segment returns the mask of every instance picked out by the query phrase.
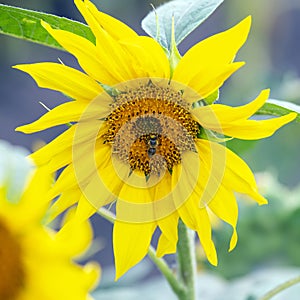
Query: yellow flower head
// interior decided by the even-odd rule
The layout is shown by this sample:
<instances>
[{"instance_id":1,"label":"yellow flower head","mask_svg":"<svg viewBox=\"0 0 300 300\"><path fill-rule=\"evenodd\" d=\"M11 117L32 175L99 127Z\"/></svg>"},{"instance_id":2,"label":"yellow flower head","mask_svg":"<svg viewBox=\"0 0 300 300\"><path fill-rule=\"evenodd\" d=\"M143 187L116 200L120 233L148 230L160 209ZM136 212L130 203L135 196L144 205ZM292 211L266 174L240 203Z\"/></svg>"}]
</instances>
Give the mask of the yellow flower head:
<instances>
[{"instance_id":1,"label":"yellow flower head","mask_svg":"<svg viewBox=\"0 0 300 300\"><path fill-rule=\"evenodd\" d=\"M50 143L31 156L38 165L47 164L52 172L65 168L50 192L50 198L61 195L52 208L53 217L74 204L78 203L76 215L77 219L86 219L101 207L116 201L116 219L113 232L113 240L117 279L146 255L154 230L159 227L161 233L157 248L157 256L176 252L178 222L179 218L190 228L196 231L209 261L217 265L217 256L211 233L211 224L208 214L208 208L217 216L232 226L233 232L230 244L230 250L235 247L237 240L236 227L238 212L234 192L247 194L260 204L268 203L258 192L254 176L245 162L219 142L218 134L244 139L258 139L270 136L278 129L295 118L293 113L282 117L259 121L249 119L268 99L269 91L264 89L254 101L240 107L231 107L220 104L207 105L206 98L216 92L228 77L242 66L243 62L233 62L237 52L246 40L252 19L248 17L232 28L196 44L175 64L158 42L148 36L140 36L123 23L99 11L90 1L74 0L96 38L95 44L82 37L66 31L54 29L42 21L45 29L68 51L76 57L83 72L58 63L40 63L15 67L30 74L41 87L57 90L76 100L61 104L31 124L19 127L19 131L31 133L61 124L72 123L71 127Z\"/></svg>"},{"instance_id":2,"label":"yellow flower head","mask_svg":"<svg viewBox=\"0 0 300 300\"><path fill-rule=\"evenodd\" d=\"M63 300L67 299L84 300L91 299L88 294L96 284L99 276L99 269L96 264L90 263L83 266L74 263L73 259L85 251L92 239L92 230L87 221L73 229L73 235L77 237L71 240L65 233L58 234L41 224L46 212L48 204L44 196L49 189L52 179L44 167L36 171L28 185L18 201L7 200L7 188L1 184L0 193L0 300L31 300L35 299L52 300Z\"/></svg>"}]
</instances>

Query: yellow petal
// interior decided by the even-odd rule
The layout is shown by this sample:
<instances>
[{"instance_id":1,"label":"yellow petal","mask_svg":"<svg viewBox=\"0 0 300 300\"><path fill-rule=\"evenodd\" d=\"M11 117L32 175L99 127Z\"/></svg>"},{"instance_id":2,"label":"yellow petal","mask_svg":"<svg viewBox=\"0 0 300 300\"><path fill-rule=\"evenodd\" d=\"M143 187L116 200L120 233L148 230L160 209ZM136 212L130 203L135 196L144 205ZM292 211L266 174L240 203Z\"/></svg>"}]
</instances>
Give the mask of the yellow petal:
<instances>
[{"instance_id":1,"label":"yellow petal","mask_svg":"<svg viewBox=\"0 0 300 300\"><path fill-rule=\"evenodd\" d=\"M214 214L227 223L233 227L233 233L231 239L229 251L231 251L236 245L237 241L237 237L236 228L238 217L238 207L237 202L234 195L232 191L221 185L218 192L214 198L208 203L209 208L211 209Z\"/></svg>"},{"instance_id":2,"label":"yellow petal","mask_svg":"<svg viewBox=\"0 0 300 300\"><path fill-rule=\"evenodd\" d=\"M200 161L199 177L195 189L198 195L198 207L203 208L207 206L209 202L213 199L220 188L224 175L226 168L226 147L221 147L216 143L201 139L196 141L197 154ZM202 147L202 142L204 144Z\"/></svg>"},{"instance_id":3,"label":"yellow petal","mask_svg":"<svg viewBox=\"0 0 300 300\"><path fill-rule=\"evenodd\" d=\"M26 288L24 291L25 296L23 297L23 289L21 299L27 300L34 299L55 299L59 300L70 299L78 300L83 299L87 299L87 294L90 289L94 287L99 277L100 273L99 267L95 264L91 263L82 268L70 261L57 255L54 259L48 258L48 260L43 257L32 257L30 262L25 262L31 265L30 266L26 282ZM59 275L55 276L52 274L57 274L59 271Z\"/></svg>"},{"instance_id":4,"label":"yellow petal","mask_svg":"<svg viewBox=\"0 0 300 300\"><path fill-rule=\"evenodd\" d=\"M195 193L179 208L178 212L182 220L187 226L193 230L197 231L201 244L210 263L217 266L217 257L216 250L214 244L212 240L211 231L211 226L208 214L205 208L199 208L199 198Z\"/></svg>"},{"instance_id":5,"label":"yellow petal","mask_svg":"<svg viewBox=\"0 0 300 300\"><path fill-rule=\"evenodd\" d=\"M134 68L137 77L148 77L169 78L170 74L170 68L169 61L165 53L160 45L153 39L149 37L143 36L137 36L130 39L123 40L121 43L127 50L130 53L132 61L132 68Z\"/></svg>"},{"instance_id":6,"label":"yellow petal","mask_svg":"<svg viewBox=\"0 0 300 300\"><path fill-rule=\"evenodd\" d=\"M22 207L23 212L22 221L19 217L18 222L20 224L24 224L23 221L26 220L26 223L29 223L28 220L35 220L40 222L44 215L45 215L46 211L49 206L50 202L45 197L41 197L41 195L45 195L47 193L51 186L53 179L48 170L47 166L43 166L45 167L38 168L35 172L28 186L24 192L20 201L20 207Z\"/></svg>"},{"instance_id":7,"label":"yellow petal","mask_svg":"<svg viewBox=\"0 0 300 300\"><path fill-rule=\"evenodd\" d=\"M291 113L281 117L268 119L269 120L246 120L251 116L263 105L268 98L269 94L269 90L263 90L255 100L243 106L237 107L232 107L219 104L215 104L197 108L192 111L192 113L199 123L203 127L226 135L247 140L259 139L271 136L276 130L295 119L297 115L296 113Z\"/></svg>"},{"instance_id":8,"label":"yellow petal","mask_svg":"<svg viewBox=\"0 0 300 300\"><path fill-rule=\"evenodd\" d=\"M128 183L124 183L119 193L117 204L116 216L118 220L135 223L141 223L145 222L154 221L157 219L154 208L153 202L150 194L147 188L137 187Z\"/></svg>"},{"instance_id":9,"label":"yellow petal","mask_svg":"<svg viewBox=\"0 0 300 300\"><path fill-rule=\"evenodd\" d=\"M129 170L125 168L116 168L117 166L112 162L111 155L111 149L110 145L104 144L99 141L96 145L95 149L97 149L94 156L93 154L94 146L91 142L92 147L88 146L84 151L81 151L81 146L77 151L76 156L73 156L73 160L76 173L76 181L79 185L85 197L93 206L95 210L115 200L119 194L120 190L124 183L123 180L128 174Z\"/></svg>"},{"instance_id":10,"label":"yellow petal","mask_svg":"<svg viewBox=\"0 0 300 300\"><path fill-rule=\"evenodd\" d=\"M63 151L58 153L52 157L48 164L48 168L50 173L53 173L58 170L64 167L72 162L72 147L69 147Z\"/></svg>"},{"instance_id":11,"label":"yellow petal","mask_svg":"<svg viewBox=\"0 0 300 300\"><path fill-rule=\"evenodd\" d=\"M103 30L99 32L99 36L97 39L97 43L96 45L98 53L101 53L101 60L105 66L109 66L108 70L114 78L116 78L118 82L124 82L133 79L137 77L134 66L132 63L130 55L120 44L119 42L115 40Z\"/></svg>"},{"instance_id":12,"label":"yellow petal","mask_svg":"<svg viewBox=\"0 0 300 300\"><path fill-rule=\"evenodd\" d=\"M267 89L262 91L256 99L252 101L245 105L237 107L231 107L226 105L220 104L212 104L212 105L195 108L192 112L202 126L206 128L213 129L218 128L221 122L223 128L226 128L226 125L238 120L247 119L253 115L259 108L261 108L268 98L271 90ZM218 122L218 124L214 123Z\"/></svg>"},{"instance_id":13,"label":"yellow petal","mask_svg":"<svg viewBox=\"0 0 300 300\"><path fill-rule=\"evenodd\" d=\"M80 65L87 74L96 80L100 82L112 85L116 84L119 81L104 67L106 66L101 59L101 53L99 53L95 45L86 39L82 37L67 31L53 29L50 25L42 21L41 23L44 28L48 31L65 50L69 52L76 57Z\"/></svg>"},{"instance_id":14,"label":"yellow petal","mask_svg":"<svg viewBox=\"0 0 300 300\"><path fill-rule=\"evenodd\" d=\"M44 130L51 127L63 124L68 124L66 123L77 121L86 107L86 104L81 102L73 101L72 102L68 102L60 105L51 110L45 114L37 120L29 124L17 127L16 130L21 131L28 134Z\"/></svg>"},{"instance_id":15,"label":"yellow petal","mask_svg":"<svg viewBox=\"0 0 300 300\"><path fill-rule=\"evenodd\" d=\"M218 261L216 249L214 243L212 239L211 230L211 222L208 215L207 210L203 208L197 211L198 215L198 221L199 223L197 229L198 236L200 241L208 260L212 265L216 266L218 263Z\"/></svg>"},{"instance_id":16,"label":"yellow petal","mask_svg":"<svg viewBox=\"0 0 300 300\"><path fill-rule=\"evenodd\" d=\"M79 201L78 204L74 218L75 218L77 222L83 222L89 219L92 215L96 213L97 210L91 202L83 195L82 196Z\"/></svg>"},{"instance_id":17,"label":"yellow petal","mask_svg":"<svg viewBox=\"0 0 300 300\"><path fill-rule=\"evenodd\" d=\"M39 166L48 163L51 159L51 157L68 149L72 143L74 135L75 130L75 126L73 126L61 134L56 138L29 156L33 159L34 163ZM20 127L15 130L18 131L22 131Z\"/></svg>"},{"instance_id":18,"label":"yellow petal","mask_svg":"<svg viewBox=\"0 0 300 300\"><path fill-rule=\"evenodd\" d=\"M178 236L178 232L177 231L179 215L178 214L176 210L175 212L174 212L168 216L162 219L158 220L158 225L161 231L171 240L177 240Z\"/></svg>"},{"instance_id":19,"label":"yellow petal","mask_svg":"<svg viewBox=\"0 0 300 300\"><path fill-rule=\"evenodd\" d=\"M86 286L91 286L93 290L94 289L96 288L98 284L101 277L101 269L98 264L97 264L94 262L87 262L83 267L84 273L89 276L88 277L89 281L87 281ZM92 300L95 298L92 298L89 294L87 297L87 300Z\"/></svg>"},{"instance_id":20,"label":"yellow petal","mask_svg":"<svg viewBox=\"0 0 300 300\"><path fill-rule=\"evenodd\" d=\"M91 205L93 211L99 210L101 207L106 205L116 200L117 192L122 188L123 182L110 175L110 178L114 178L113 179L109 187L105 183L101 178L106 175L102 174L102 177L98 177L98 175L94 175L90 178L88 183L86 185L82 184L80 185L82 193ZM108 174L107 172L107 168L105 168L103 173Z\"/></svg>"},{"instance_id":21,"label":"yellow petal","mask_svg":"<svg viewBox=\"0 0 300 300\"><path fill-rule=\"evenodd\" d=\"M179 216L177 212L177 211L176 211L169 216L164 218L157 221L159 227L162 232L158 242L157 251L156 256L161 257L167 254L175 253L176 251L176 247L178 239L178 222Z\"/></svg>"},{"instance_id":22,"label":"yellow petal","mask_svg":"<svg viewBox=\"0 0 300 300\"><path fill-rule=\"evenodd\" d=\"M101 61L104 66L110 66L106 69L111 75L112 77L116 78L119 82L123 82L137 77L137 75L134 71L134 63L131 62L130 56L113 36L110 35L111 31L114 31L114 28L110 28L109 32L105 30L101 24L101 17L102 17L94 5L89 1L77 1L76 4L78 8L81 12L89 25L90 25L92 30L96 37L96 46L99 54L97 55L101 56ZM125 26L119 25L123 23L112 22L113 17L109 22L111 26L112 25L116 24L116 29L122 29L126 31ZM129 36L133 36L132 35L129 31Z\"/></svg>"},{"instance_id":23,"label":"yellow petal","mask_svg":"<svg viewBox=\"0 0 300 300\"><path fill-rule=\"evenodd\" d=\"M151 196L151 197L155 203L157 203L162 199L167 197L172 198L172 185L171 187L172 181L172 175L168 172L164 172L166 173L160 176L162 177L156 177L153 173L150 177L148 181L148 189ZM169 201L173 202L173 198L167 201ZM175 207L173 204L174 209L175 211ZM159 206L158 206L158 207L162 208Z\"/></svg>"},{"instance_id":24,"label":"yellow petal","mask_svg":"<svg viewBox=\"0 0 300 300\"><path fill-rule=\"evenodd\" d=\"M75 0L74 2L81 13L84 17L86 21L92 29L95 35L97 36L97 32L99 29L99 27L103 28L107 33L117 40L123 39L129 37L134 37L138 35L128 26L122 22L116 19L111 16L99 11L93 3L87 0L83 1L79 0Z\"/></svg>"},{"instance_id":25,"label":"yellow petal","mask_svg":"<svg viewBox=\"0 0 300 300\"><path fill-rule=\"evenodd\" d=\"M114 252L116 271L116 280L145 257L148 251L150 244L152 236L156 227L156 224L152 222L148 223L144 223L136 224L124 222L116 221L114 225L113 232L113 238Z\"/></svg>"},{"instance_id":26,"label":"yellow petal","mask_svg":"<svg viewBox=\"0 0 300 300\"><path fill-rule=\"evenodd\" d=\"M104 127L102 129L103 121L99 120L92 120L92 121L84 123L80 127L81 129L78 134L77 124L73 125L53 140L32 154L30 156L37 165L42 165L47 163L54 157L58 154L63 152L70 153L70 147L75 147L81 151L85 150L86 148L91 147L90 144L91 142L94 146L94 139L103 133ZM22 131L22 126L15 129L18 131Z\"/></svg>"},{"instance_id":27,"label":"yellow petal","mask_svg":"<svg viewBox=\"0 0 300 300\"><path fill-rule=\"evenodd\" d=\"M64 191L60 197L52 204L49 210L47 220L48 223L52 222L57 216L73 205L78 202L81 196L81 191L78 189L71 189L67 191Z\"/></svg>"},{"instance_id":28,"label":"yellow petal","mask_svg":"<svg viewBox=\"0 0 300 300\"><path fill-rule=\"evenodd\" d=\"M98 178L98 167L94 160L93 152L88 151L93 148L96 143L92 140L84 143L76 147L76 155L73 150L73 157L72 164L68 165L62 172L55 183L48 195L51 198L58 196L62 191L75 188L79 185L83 189L92 181L94 177ZM111 158L108 156L107 145L103 145L97 149L96 155L103 157L107 160ZM89 158L92 159L93 164L89 163Z\"/></svg>"},{"instance_id":29,"label":"yellow petal","mask_svg":"<svg viewBox=\"0 0 300 300\"><path fill-rule=\"evenodd\" d=\"M191 195L195 195L200 199L202 192L198 185L200 176L200 162L199 158L198 153L186 151L182 155L181 165L175 165L173 169L172 176L172 185L173 191L172 193L174 202L177 209L184 205L184 204L188 199ZM190 226L194 226L195 222L194 225L188 225Z\"/></svg>"},{"instance_id":30,"label":"yellow petal","mask_svg":"<svg viewBox=\"0 0 300 300\"><path fill-rule=\"evenodd\" d=\"M232 62L237 52L246 40L250 29L251 21L251 17L247 17L237 25L228 30L210 37L193 46L183 57L178 64L174 72L174 80L184 83L189 82L197 73L201 73L201 70L207 69L219 65L226 65Z\"/></svg>"},{"instance_id":31,"label":"yellow petal","mask_svg":"<svg viewBox=\"0 0 300 300\"><path fill-rule=\"evenodd\" d=\"M197 141L197 148L199 152L199 156L203 158L203 162L206 159L210 161L211 153L212 148L217 155L219 153L223 155L224 151L226 151L225 169L223 163L219 162L217 165L220 169L221 176L216 180L220 180L219 187L221 184L229 190L233 190L240 193L247 194L255 200L260 204L266 204L267 200L259 194L254 176L252 172L246 163L238 156L233 152L227 148L222 145L215 143L210 142L202 139Z\"/></svg>"},{"instance_id":32,"label":"yellow petal","mask_svg":"<svg viewBox=\"0 0 300 300\"><path fill-rule=\"evenodd\" d=\"M221 87L226 80L235 72L245 64L244 62L237 62L233 63L223 66L211 67L200 72L200 71L186 84L198 93L201 99L205 98L211 94L216 90Z\"/></svg>"},{"instance_id":33,"label":"yellow petal","mask_svg":"<svg viewBox=\"0 0 300 300\"><path fill-rule=\"evenodd\" d=\"M92 103L84 103L75 101L64 103L54 108L45 114L37 120L29 124L19 127L15 130L21 131L25 133L31 133L43 130L52 127L73 122L84 121L95 119L101 119L105 117L109 114L110 110L109 104L112 102L106 103L103 101L97 101L97 97ZM100 97L100 100L105 97Z\"/></svg>"},{"instance_id":34,"label":"yellow petal","mask_svg":"<svg viewBox=\"0 0 300 300\"><path fill-rule=\"evenodd\" d=\"M160 237L159 238L156 252L156 256L159 257L163 257L164 255L176 253L177 245L177 240L169 240L164 233L161 233Z\"/></svg>"},{"instance_id":35,"label":"yellow petal","mask_svg":"<svg viewBox=\"0 0 300 300\"><path fill-rule=\"evenodd\" d=\"M55 240L59 245L60 250L62 254L66 254L68 257L81 255L87 250L90 245L93 238L93 230L91 225L89 221L81 222L73 222L75 211L74 209L70 209L64 216L63 223L73 223L68 226L68 230L62 230L55 235Z\"/></svg>"},{"instance_id":36,"label":"yellow petal","mask_svg":"<svg viewBox=\"0 0 300 300\"><path fill-rule=\"evenodd\" d=\"M70 189L76 189L78 186L77 179L73 164L70 164L64 169L55 182L52 188L48 193L48 195L47 195L49 199L53 199L62 193L62 191L66 191Z\"/></svg>"},{"instance_id":37,"label":"yellow petal","mask_svg":"<svg viewBox=\"0 0 300 300\"><path fill-rule=\"evenodd\" d=\"M100 82L109 84L111 85L116 83L125 81L136 78L133 72L133 67L127 53L124 50L116 40L99 24L95 17L91 12L92 9L95 13L96 8L88 1L83 2L78 0L76 3L78 7L87 21L96 37L96 44L97 54L95 58L99 56L102 67L108 75L108 78L98 79ZM56 36L53 35L55 33L53 30L46 28L59 42L58 38L64 34L64 42L66 42L68 37L66 33L61 31L60 32L56 31ZM85 70L89 74L91 74L89 70L82 65L81 65ZM72 53L71 49L65 49ZM78 59L79 59L77 54L73 53ZM92 75L94 78L97 78ZM106 80L109 79L109 82Z\"/></svg>"},{"instance_id":38,"label":"yellow petal","mask_svg":"<svg viewBox=\"0 0 300 300\"><path fill-rule=\"evenodd\" d=\"M294 120L297 116L297 113L290 113L281 117L258 121L256 120L243 120L231 123L229 128L223 128L223 134L245 140L253 140L265 138L270 136L274 134L278 129Z\"/></svg>"},{"instance_id":39,"label":"yellow petal","mask_svg":"<svg viewBox=\"0 0 300 300\"><path fill-rule=\"evenodd\" d=\"M233 152L227 148L227 166L226 171L224 175L224 185L229 187L237 192L247 194L253 198L257 203L261 205L263 204L267 204L268 202L264 197L259 194L255 179L253 174L251 170L245 162L238 156Z\"/></svg>"},{"instance_id":40,"label":"yellow petal","mask_svg":"<svg viewBox=\"0 0 300 300\"><path fill-rule=\"evenodd\" d=\"M103 91L102 90L101 86L94 80L85 74L75 69L61 64L53 63L34 63L36 64L21 65L17 65L13 67L20 70L21 70L31 75L37 83L39 87L47 88L61 92L76 100L90 101Z\"/></svg>"},{"instance_id":41,"label":"yellow petal","mask_svg":"<svg viewBox=\"0 0 300 300\"><path fill-rule=\"evenodd\" d=\"M151 208L147 208L148 211L150 209L154 211L155 219L158 220L163 219L169 216L176 211L176 206L173 200L173 196L174 192L176 192L179 187L175 188L176 189L172 188L172 179L173 175L172 175L167 171L163 174L158 177L151 175L147 183L148 184L147 188L149 192L150 196L152 200ZM176 187L176 180L173 183ZM179 205L180 200L178 200ZM175 176L177 178L176 173Z\"/></svg>"}]
</instances>

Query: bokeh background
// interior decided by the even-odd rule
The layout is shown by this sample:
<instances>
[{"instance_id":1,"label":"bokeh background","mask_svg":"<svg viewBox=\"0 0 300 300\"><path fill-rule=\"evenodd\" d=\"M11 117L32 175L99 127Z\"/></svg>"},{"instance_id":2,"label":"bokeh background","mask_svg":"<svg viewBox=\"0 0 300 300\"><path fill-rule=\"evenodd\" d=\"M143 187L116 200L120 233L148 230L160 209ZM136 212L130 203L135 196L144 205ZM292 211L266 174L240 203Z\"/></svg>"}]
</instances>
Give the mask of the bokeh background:
<instances>
[{"instance_id":1,"label":"bokeh background","mask_svg":"<svg viewBox=\"0 0 300 300\"><path fill-rule=\"evenodd\" d=\"M283 128L272 137L258 142L232 141L228 145L240 153L255 172L269 172L259 176L262 188L271 198L270 205L262 210L255 207L245 218L240 220L240 236L244 234L241 242L233 254L228 255L224 248L228 240L224 238L229 231L225 226L220 226L216 230L216 238L220 243L221 259L225 262L211 272L220 273L227 278L232 278L249 272L269 256L272 266L281 263L292 266L300 266L299 252L300 204L299 188L300 176L299 150L300 146L299 125L294 123ZM228 80L221 91L220 102L232 105L238 105L254 99L262 89L271 87L271 98L290 101L300 106L300 0L256 0L250 1L230 0L223 3L212 16L188 37L179 47L182 54L195 43L210 35L226 29L238 22L249 14L253 16L253 24L248 41L239 53L237 59L246 61L246 65ZM0 34L0 138L8 141L14 145L21 145L31 151L43 143L51 140L66 128L61 126L31 135L26 135L13 131L17 126L33 121L45 112L45 108L39 104L41 100L49 109L66 100L63 96L56 92L38 88L29 76L11 68L14 64L62 60L65 64L76 67L76 60L67 53L6 36ZM167 1L151 0L94 0L93 2L102 10L123 21L135 29L139 34L144 34L139 22L151 9L150 2L155 6ZM77 20L84 21L71 0L17 0L11 1L7 0L0 3L56 14ZM93 221L100 250L95 257L105 267L111 266L113 262L111 242L111 225L97 216ZM209 268L202 259L200 254L202 268ZM294 203L288 208L285 212L286 203ZM272 237L271 242L266 238ZM287 249L282 249L288 244Z\"/></svg>"}]
</instances>

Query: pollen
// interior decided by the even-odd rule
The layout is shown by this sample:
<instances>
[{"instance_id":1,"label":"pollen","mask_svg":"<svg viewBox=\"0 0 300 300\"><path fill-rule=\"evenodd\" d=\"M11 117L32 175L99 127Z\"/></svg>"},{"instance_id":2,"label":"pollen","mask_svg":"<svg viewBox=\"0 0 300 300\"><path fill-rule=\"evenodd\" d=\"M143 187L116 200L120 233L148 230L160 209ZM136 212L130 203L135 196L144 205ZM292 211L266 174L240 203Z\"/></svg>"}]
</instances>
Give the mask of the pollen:
<instances>
[{"instance_id":1,"label":"pollen","mask_svg":"<svg viewBox=\"0 0 300 300\"><path fill-rule=\"evenodd\" d=\"M168 87L160 87L150 82L147 84L141 85L134 89L129 89L115 96L111 112L106 119L108 127L107 132L103 135L104 143L110 143L114 154L118 156L121 160L128 163L132 171L137 170L142 171L147 177L151 174L159 175L167 169L171 173L174 166L181 163L181 154L185 151L196 151L194 141L200 129L199 124L193 119L189 110L189 104L183 98L182 91L175 91Z\"/></svg>"},{"instance_id":2,"label":"pollen","mask_svg":"<svg viewBox=\"0 0 300 300\"><path fill-rule=\"evenodd\" d=\"M1 277L0 284L0 299L14 300L18 299L18 295L24 284L24 280L25 274L23 268L21 256L21 251L20 246L5 224L0 220L0 273Z\"/></svg>"}]
</instances>

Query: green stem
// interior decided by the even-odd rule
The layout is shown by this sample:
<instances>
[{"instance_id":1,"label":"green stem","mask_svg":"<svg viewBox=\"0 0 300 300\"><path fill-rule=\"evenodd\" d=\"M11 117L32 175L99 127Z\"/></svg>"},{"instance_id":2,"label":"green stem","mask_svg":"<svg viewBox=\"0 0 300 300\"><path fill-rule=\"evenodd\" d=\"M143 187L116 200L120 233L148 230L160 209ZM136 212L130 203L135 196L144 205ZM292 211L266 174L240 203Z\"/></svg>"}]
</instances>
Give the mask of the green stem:
<instances>
[{"instance_id":1,"label":"green stem","mask_svg":"<svg viewBox=\"0 0 300 300\"><path fill-rule=\"evenodd\" d=\"M175 294L180 295L184 293L185 289L184 285L180 282L178 280L175 275L164 260L160 258L157 257L155 251L152 247L150 247L148 253L148 254L150 258L155 264L164 276L170 285Z\"/></svg>"},{"instance_id":2,"label":"green stem","mask_svg":"<svg viewBox=\"0 0 300 300\"><path fill-rule=\"evenodd\" d=\"M282 291L298 283L300 283L300 276L299 276L295 278L287 281L285 283L281 284L270 291L258 300L268 300Z\"/></svg>"},{"instance_id":3,"label":"green stem","mask_svg":"<svg viewBox=\"0 0 300 300\"><path fill-rule=\"evenodd\" d=\"M180 219L178 230L178 240L177 251L179 275L180 280L184 284L185 288L184 292L179 295L179 300L196 300L195 288L196 280L195 281L196 275L196 264L195 249L194 232L188 229Z\"/></svg>"},{"instance_id":4,"label":"green stem","mask_svg":"<svg viewBox=\"0 0 300 300\"><path fill-rule=\"evenodd\" d=\"M154 249L150 246L149 251L148 249L148 254L150 258L164 276L170 285L173 291L178 295L184 294L185 292L185 286L180 282L178 280L173 272L162 258L158 258ZM97 213L113 224L115 220L115 215L108 210L104 208L102 208L97 211ZM182 298L185 299L189 299L187 298Z\"/></svg>"}]
</instances>

